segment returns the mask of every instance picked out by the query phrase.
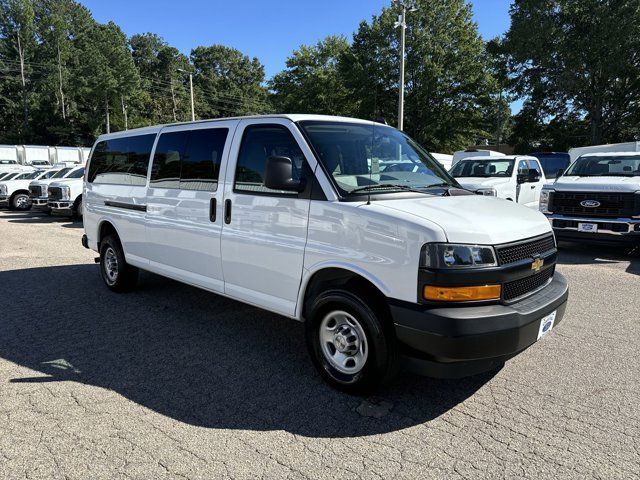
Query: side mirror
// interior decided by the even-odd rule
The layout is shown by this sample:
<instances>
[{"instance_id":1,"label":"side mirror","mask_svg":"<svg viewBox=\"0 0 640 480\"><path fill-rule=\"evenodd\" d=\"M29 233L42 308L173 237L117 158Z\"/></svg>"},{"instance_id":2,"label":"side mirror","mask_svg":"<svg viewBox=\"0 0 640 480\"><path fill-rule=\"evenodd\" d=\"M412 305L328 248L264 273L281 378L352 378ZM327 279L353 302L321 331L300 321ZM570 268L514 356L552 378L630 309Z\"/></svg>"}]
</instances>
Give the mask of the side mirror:
<instances>
[{"instance_id":1,"label":"side mirror","mask_svg":"<svg viewBox=\"0 0 640 480\"><path fill-rule=\"evenodd\" d=\"M297 192L302 192L305 187L305 183L304 179L297 180L293 179L293 163L290 158L281 156L272 156L267 159L264 180L264 184L268 189Z\"/></svg>"},{"instance_id":2,"label":"side mirror","mask_svg":"<svg viewBox=\"0 0 640 480\"><path fill-rule=\"evenodd\" d=\"M540 180L541 177L539 173L534 169L530 169L528 175L527 181L530 183L536 182Z\"/></svg>"}]
</instances>

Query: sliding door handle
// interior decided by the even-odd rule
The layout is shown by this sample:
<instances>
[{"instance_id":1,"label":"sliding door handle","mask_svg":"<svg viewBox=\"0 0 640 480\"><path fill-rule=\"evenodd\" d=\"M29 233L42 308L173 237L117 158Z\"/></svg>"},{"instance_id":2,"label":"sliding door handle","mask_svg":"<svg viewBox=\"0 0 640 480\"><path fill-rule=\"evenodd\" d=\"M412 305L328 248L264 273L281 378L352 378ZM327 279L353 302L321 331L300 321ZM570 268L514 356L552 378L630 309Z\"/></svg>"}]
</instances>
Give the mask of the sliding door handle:
<instances>
[{"instance_id":1,"label":"sliding door handle","mask_svg":"<svg viewBox=\"0 0 640 480\"><path fill-rule=\"evenodd\" d=\"M216 198L211 198L210 203L210 213L209 217L211 222L216 222L216 216L217 202Z\"/></svg>"},{"instance_id":2,"label":"sliding door handle","mask_svg":"<svg viewBox=\"0 0 640 480\"><path fill-rule=\"evenodd\" d=\"M225 200L224 221L228 225L231 221L231 215L232 203L230 199L226 199L228 200Z\"/></svg>"}]
</instances>

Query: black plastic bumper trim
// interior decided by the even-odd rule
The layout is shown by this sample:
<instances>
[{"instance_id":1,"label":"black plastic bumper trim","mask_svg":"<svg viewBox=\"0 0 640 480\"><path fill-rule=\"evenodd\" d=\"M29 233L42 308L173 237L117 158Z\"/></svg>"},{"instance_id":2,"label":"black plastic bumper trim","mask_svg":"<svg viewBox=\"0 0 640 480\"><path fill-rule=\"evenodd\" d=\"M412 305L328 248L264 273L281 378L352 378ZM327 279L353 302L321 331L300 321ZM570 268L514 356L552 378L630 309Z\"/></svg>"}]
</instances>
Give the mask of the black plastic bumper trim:
<instances>
[{"instance_id":1,"label":"black plastic bumper trim","mask_svg":"<svg viewBox=\"0 0 640 480\"><path fill-rule=\"evenodd\" d=\"M390 301L390 307L397 337L400 342L411 355L416 356L439 363L483 360L513 356L537 341L540 319L557 310L554 328L560 323L565 312L568 295L568 284L561 274L556 273L552 282L546 287L537 293L511 305L498 305L472 306L456 308L432 308L406 302Z\"/></svg>"},{"instance_id":2,"label":"black plastic bumper trim","mask_svg":"<svg viewBox=\"0 0 640 480\"><path fill-rule=\"evenodd\" d=\"M106 201L104 202L106 206L110 206L116 208L126 209L130 210L146 212L147 210L147 206L145 205L132 204L120 202L110 201Z\"/></svg>"}]
</instances>

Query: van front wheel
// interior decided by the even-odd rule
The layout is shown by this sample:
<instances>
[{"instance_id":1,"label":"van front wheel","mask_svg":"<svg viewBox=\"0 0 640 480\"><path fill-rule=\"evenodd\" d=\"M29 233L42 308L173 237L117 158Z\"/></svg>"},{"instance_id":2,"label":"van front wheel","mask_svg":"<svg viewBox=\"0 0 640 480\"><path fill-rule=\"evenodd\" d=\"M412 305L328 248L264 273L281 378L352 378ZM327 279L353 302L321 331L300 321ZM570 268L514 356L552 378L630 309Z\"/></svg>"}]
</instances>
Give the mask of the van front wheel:
<instances>
[{"instance_id":1,"label":"van front wheel","mask_svg":"<svg viewBox=\"0 0 640 480\"><path fill-rule=\"evenodd\" d=\"M124 253L119 239L115 236L109 235L102 240L100 250L100 261L101 275L107 287L113 291L121 293L133 290L136 285L138 277L138 269L126 263Z\"/></svg>"},{"instance_id":2,"label":"van front wheel","mask_svg":"<svg viewBox=\"0 0 640 480\"><path fill-rule=\"evenodd\" d=\"M307 345L314 365L325 380L334 387L351 394L365 394L376 390L379 386L389 383L397 373L399 360L396 340L389 322L384 321L382 308L378 314L357 296L345 290L334 290L320 294L313 303L306 325L306 335Z\"/></svg>"}]
</instances>

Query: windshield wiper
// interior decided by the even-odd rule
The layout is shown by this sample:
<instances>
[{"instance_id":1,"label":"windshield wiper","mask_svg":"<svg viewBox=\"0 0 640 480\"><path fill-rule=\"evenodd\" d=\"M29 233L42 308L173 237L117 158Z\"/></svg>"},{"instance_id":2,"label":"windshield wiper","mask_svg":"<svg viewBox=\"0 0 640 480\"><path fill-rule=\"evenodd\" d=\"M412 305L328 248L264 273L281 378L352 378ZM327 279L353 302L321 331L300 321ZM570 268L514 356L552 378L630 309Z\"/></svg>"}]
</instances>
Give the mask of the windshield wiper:
<instances>
[{"instance_id":1,"label":"windshield wiper","mask_svg":"<svg viewBox=\"0 0 640 480\"><path fill-rule=\"evenodd\" d=\"M431 193L420 190L416 188L405 185L395 184L378 184L374 185L370 185L359 187L349 192L351 194L358 192L375 190L388 189L419 193L427 195L431 195ZM423 187L428 189L430 187Z\"/></svg>"}]
</instances>

